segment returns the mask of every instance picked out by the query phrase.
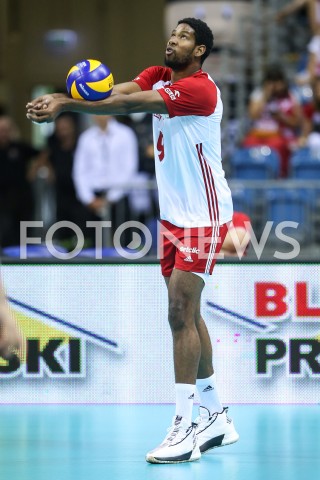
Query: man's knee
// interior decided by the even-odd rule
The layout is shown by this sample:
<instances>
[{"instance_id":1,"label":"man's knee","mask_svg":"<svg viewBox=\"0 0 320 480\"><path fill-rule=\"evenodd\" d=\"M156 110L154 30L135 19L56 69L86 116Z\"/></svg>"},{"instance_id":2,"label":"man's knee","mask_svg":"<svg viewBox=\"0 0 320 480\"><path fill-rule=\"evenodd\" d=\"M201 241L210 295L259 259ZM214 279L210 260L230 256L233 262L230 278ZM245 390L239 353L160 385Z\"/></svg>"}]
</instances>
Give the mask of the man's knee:
<instances>
[{"instance_id":1,"label":"man's knee","mask_svg":"<svg viewBox=\"0 0 320 480\"><path fill-rule=\"evenodd\" d=\"M169 323L173 331L177 331L181 330L189 325L190 321L194 323L194 316L192 313L192 305L190 305L190 300L183 295L175 298L169 298Z\"/></svg>"}]
</instances>

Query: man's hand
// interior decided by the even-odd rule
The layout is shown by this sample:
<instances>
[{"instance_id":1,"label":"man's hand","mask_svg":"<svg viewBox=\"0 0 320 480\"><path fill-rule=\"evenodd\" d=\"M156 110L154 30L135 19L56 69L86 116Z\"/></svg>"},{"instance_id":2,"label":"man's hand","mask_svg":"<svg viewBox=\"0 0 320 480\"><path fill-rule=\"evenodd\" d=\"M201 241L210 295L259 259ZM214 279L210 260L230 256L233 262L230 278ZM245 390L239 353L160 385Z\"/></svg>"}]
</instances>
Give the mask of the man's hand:
<instances>
[{"instance_id":1,"label":"man's hand","mask_svg":"<svg viewBox=\"0 0 320 480\"><path fill-rule=\"evenodd\" d=\"M17 354L21 357L24 344L23 338L20 333L15 319L9 311L10 310L6 308L1 310L0 317L0 356L6 359L10 358L13 354Z\"/></svg>"},{"instance_id":2,"label":"man's hand","mask_svg":"<svg viewBox=\"0 0 320 480\"><path fill-rule=\"evenodd\" d=\"M66 99L68 99L67 95L58 93L56 94L48 94L37 98L30 102L26 105L27 111L27 118L32 121L36 123L48 123L53 122L58 115L62 112L64 103Z\"/></svg>"}]
</instances>

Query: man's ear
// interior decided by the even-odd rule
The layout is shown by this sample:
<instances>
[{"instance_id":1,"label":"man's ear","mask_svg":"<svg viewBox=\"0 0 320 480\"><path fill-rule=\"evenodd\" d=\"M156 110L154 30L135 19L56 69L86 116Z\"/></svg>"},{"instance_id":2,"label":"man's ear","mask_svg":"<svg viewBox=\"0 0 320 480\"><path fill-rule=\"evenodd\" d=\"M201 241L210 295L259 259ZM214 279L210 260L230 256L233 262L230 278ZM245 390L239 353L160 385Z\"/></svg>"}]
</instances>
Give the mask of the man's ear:
<instances>
[{"instance_id":1,"label":"man's ear","mask_svg":"<svg viewBox=\"0 0 320 480\"><path fill-rule=\"evenodd\" d=\"M200 57L204 54L206 50L206 46L204 45L197 45L195 48L195 56Z\"/></svg>"}]
</instances>

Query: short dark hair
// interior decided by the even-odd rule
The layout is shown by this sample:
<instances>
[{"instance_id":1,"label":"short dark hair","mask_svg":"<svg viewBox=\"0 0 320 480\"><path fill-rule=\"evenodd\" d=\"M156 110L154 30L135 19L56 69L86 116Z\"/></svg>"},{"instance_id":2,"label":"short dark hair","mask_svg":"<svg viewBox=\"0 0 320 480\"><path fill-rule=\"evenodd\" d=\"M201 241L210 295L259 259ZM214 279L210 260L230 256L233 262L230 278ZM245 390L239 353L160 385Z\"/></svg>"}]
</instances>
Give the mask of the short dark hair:
<instances>
[{"instance_id":1,"label":"short dark hair","mask_svg":"<svg viewBox=\"0 0 320 480\"><path fill-rule=\"evenodd\" d=\"M283 68L280 64L276 63L275 63L268 65L265 70L263 80L264 82L275 81L280 81L287 82L287 77L285 72Z\"/></svg>"},{"instance_id":2,"label":"short dark hair","mask_svg":"<svg viewBox=\"0 0 320 480\"><path fill-rule=\"evenodd\" d=\"M195 32L195 39L196 45L205 45L206 49L204 53L200 59L202 65L204 61L209 55L212 50L214 43L214 37L212 31L206 23L199 19L188 17L178 21L177 25L184 23L189 25Z\"/></svg>"}]
</instances>

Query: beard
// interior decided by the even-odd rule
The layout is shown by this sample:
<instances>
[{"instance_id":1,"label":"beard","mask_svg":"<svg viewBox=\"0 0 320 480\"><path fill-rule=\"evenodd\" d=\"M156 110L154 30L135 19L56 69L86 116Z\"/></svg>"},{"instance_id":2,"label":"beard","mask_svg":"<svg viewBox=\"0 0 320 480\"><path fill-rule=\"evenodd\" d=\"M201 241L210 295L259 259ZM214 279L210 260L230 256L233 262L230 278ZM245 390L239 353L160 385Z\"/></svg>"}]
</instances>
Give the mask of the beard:
<instances>
[{"instance_id":1,"label":"beard","mask_svg":"<svg viewBox=\"0 0 320 480\"><path fill-rule=\"evenodd\" d=\"M169 58L165 57L164 62L165 66L170 68L175 71L181 71L188 67L192 61L192 59L191 55L185 55L184 57L180 58L176 58L174 53L173 58Z\"/></svg>"}]
</instances>

